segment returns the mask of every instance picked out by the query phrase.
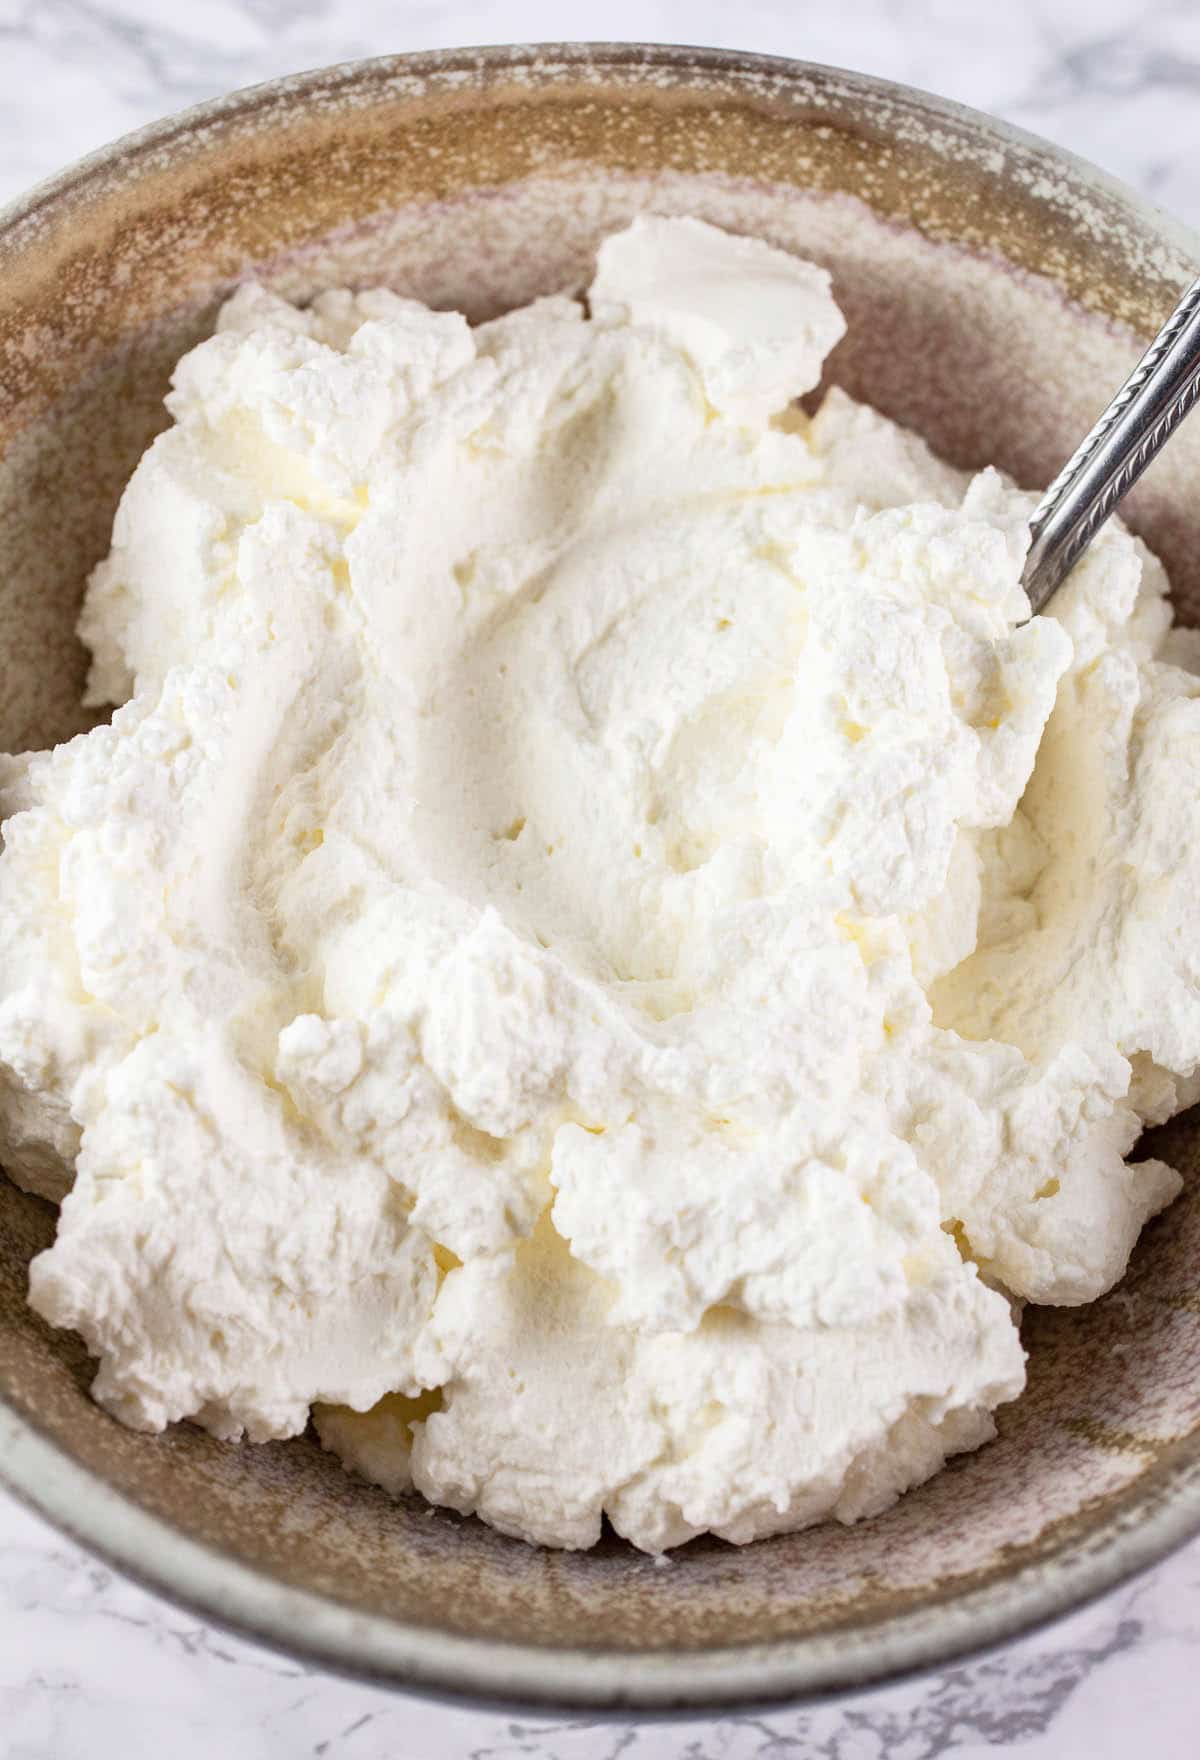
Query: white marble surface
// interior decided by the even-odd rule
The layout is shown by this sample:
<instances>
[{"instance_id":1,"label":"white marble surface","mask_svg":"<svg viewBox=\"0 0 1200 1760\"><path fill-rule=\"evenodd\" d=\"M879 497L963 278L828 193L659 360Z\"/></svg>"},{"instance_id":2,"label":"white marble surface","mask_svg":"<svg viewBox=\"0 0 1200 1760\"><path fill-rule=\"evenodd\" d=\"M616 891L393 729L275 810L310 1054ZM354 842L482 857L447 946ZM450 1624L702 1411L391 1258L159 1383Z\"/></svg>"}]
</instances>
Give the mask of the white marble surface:
<instances>
[{"instance_id":1,"label":"white marble surface","mask_svg":"<svg viewBox=\"0 0 1200 1760\"><path fill-rule=\"evenodd\" d=\"M0 1493L0 1760L116 1760L145 1755L201 1760L629 1760L978 1760L1001 1753L1029 1760L1124 1760L1141 1751L1160 1760L1189 1760L1200 1751L1200 1541L1136 1584L1032 1639L926 1680L814 1710L665 1726L515 1718L453 1710L340 1681L236 1640L126 1584ZM597 37L721 43L855 66L939 91L990 110L1074 147L1200 225L1200 7L1192 0L993 0L835 0L824 6L785 1L619 0L552 5L534 0L450 4L431 0L0 0L0 200L127 128L227 89L303 68L374 53L460 43Z\"/></svg>"}]
</instances>

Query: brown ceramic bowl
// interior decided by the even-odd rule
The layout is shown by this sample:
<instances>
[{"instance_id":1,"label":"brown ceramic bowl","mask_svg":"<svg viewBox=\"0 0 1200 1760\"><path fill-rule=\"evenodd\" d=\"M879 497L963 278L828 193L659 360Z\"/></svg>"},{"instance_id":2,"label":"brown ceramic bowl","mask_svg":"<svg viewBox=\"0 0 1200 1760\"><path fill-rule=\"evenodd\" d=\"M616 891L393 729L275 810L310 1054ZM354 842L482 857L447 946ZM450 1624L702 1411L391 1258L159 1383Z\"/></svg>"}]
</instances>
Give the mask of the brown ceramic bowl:
<instances>
[{"instance_id":1,"label":"brown ceramic bowl","mask_svg":"<svg viewBox=\"0 0 1200 1760\"><path fill-rule=\"evenodd\" d=\"M1046 480L1197 267L1196 241L1096 171L984 117L920 94L835 70L716 52L624 46L455 52L364 63L257 88L152 127L70 170L0 218L0 614L4 659L0 747L47 744L81 728L82 655L71 629L85 571L105 551L114 504L137 456L164 420L160 402L171 362L209 326L219 298L250 269L295 297L336 282L381 282L478 317L583 279L597 238L640 208L693 212L824 259L851 321L831 376L917 427L958 463L997 462L1027 484ZM58 1523L149 1584L220 1620L336 1667L414 1687L490 1700L693 1709L803 1695L879 1680L998 1640L1081 1601L1163 1554L1200 1524L1200 1126L1183 1117L1154 1146L1193 1177L1179 1202L1147 1231L1122 1288L1088 1309L1028 1313L1029 1390L1001 1415L1000 1436L871 1522L734 1546L696 1541L662 1568L614 1540L585 1555L550 1553L352 1482L311 1439L262 1447L228 1447L185 1425L157 1440L125 1431L88 1400L89 1362L74 1337L51 1333L25 1306L26 1262L54 1233L54 1212L0 1178L0 1466L12 1486ZM1174 439L1130 513L1165 556L1184 618L1200 596L1200 421Z\"/></svg>"}]
</instances>

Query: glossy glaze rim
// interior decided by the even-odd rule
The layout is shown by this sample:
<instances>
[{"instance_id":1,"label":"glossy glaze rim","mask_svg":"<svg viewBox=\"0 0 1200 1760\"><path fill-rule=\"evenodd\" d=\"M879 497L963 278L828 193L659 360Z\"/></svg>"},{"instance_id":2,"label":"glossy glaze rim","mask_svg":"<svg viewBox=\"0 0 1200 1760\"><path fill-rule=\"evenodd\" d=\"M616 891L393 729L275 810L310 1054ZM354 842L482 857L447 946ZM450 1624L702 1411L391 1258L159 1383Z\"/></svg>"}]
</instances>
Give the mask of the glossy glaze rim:
<instances>
[{"instance_id":1,"label":"glossy glaze rim","mask_svg":"<svg viewBox=\"0 0 1200 1760\"><path fill-rule=\"evenodd\" d=\"M0 1478L20 1499L138 1583L250 1638L352 1677L475 1705L680 1716L829 1696L877 1685L995 1646L1073 1609L1156 1562L1200 1530L1200 1451L1186 1439L1169 1465L1145 1477L1092 1527L1083 1514L1048 1558L902 1613L767 1644L684 1651L556 1649L467 1637L389 1619L290 1585L187 1537L82 1466L8 1403L0 1399ZM1100 196L1175 257L1200 260L1200 239L1101 170L1044 140L966 107L892 82L817 64L718 50L624 43L488 47L368 59L254 86L168 117L87 156L0 211L0 242L15 240L79 191L135 175L139 166L224 124L391 85L400 89L445 75L595 73L661 69L665 77L695 72L753 88L809 86L843 99L860 99L972 132L979 153L1000 151L1052 166L1078 194Z\"/></svg>"}]
</instances>

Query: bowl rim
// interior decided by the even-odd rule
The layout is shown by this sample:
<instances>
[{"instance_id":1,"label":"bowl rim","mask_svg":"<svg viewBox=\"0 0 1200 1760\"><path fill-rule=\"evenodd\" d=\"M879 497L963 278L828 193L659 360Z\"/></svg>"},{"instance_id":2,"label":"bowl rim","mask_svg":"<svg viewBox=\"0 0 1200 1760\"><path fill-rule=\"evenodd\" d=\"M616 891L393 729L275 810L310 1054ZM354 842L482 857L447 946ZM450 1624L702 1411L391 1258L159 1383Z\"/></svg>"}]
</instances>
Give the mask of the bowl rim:
<instances>
[{"instance_id":1,"label":"bowl rim","mask_svg":"<svg viewBox=\"0 0 1200 1760\"><path fill-rule=\"evenodd\" d=\"M838 1628L765 1644L674 1651L561 1648L472 1637L361 1612L322 1593L301 1589L184 1534L82 1466L8 1403L0 1399L0 1483L22 1504L142 1588L241 1637L349 1679L473 1710L583 1712L605 1719L681 1719L825 1702L892 1685L995 1650L1081 1608L1149 1569L1200 1530L1200 1471L1180 1475L1181 1497L1166 1493L1149 1519L1132 1499L1106 1533L1082 1535L1059 1556L945 1599L847 1631Z\"/></svg>"},{"instance_id":2,"label":"bowl rim","mask_svg":"<svg viewBox=\"0 0 1200 1760\"><path fill-rule=\"evenodd\" d=\"M477 1707L589 1710L594 1715L679 1716L832 1697L896 1681L1002 1644L1089 1602L1154 1564L1200 1530L1200 1449L1171 1460L1145 1484L1138 1482L1096 1528L1076 1527L1048 1556L908 1612L892 1613L853 1629L834 1628L761 1644L669 1651L545 1647L462 1635L362 1612L329 1596L301 1589L195 1540L138 1504L67 1453L29 1418L0 1395L0 1481L24 1503L142 1586L242 1635L346 1676ZM624 41L464 47L352 60L245 87L157 120L90 153L0 208L0 252L91 185L99 190L181 141L199 142L216 127L341 94L369 101L372 90L450 75L627 75L656 68L714 76L744 85L823 89L830 94L897 106L971 133L980 153L1018 154L1032 165L1047 163L1085 193L1102 197L1185 262L1200 263L1200 236L1100 168L1043 138L965 105L887 79L817 63L733 50Z\"/></svg>"}]
</instances>

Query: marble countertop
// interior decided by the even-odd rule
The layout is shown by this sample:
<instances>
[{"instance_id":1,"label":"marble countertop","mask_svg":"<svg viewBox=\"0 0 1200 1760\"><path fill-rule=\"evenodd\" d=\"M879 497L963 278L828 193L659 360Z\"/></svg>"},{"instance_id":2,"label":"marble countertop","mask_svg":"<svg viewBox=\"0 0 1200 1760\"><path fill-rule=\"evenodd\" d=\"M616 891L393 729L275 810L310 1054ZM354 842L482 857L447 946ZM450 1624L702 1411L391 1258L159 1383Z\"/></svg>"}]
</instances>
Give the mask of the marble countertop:
<instances>
[{"instance_id":1,"label":"marble countertop","mask_svg":"<svg viewBox=\"0 0 1200 1760\"><path fill-rule=\"evenodd\" d=\"M0 1760L120 1760L145 1754L202 1760L696 1760L978 1760L1001 1753L1029 1760L1118 1760L1143 1751L1160 1760L1190 1760L1197 1751L1197 1674L1200 1669L1200 1541L1146 1577L1029 1640L917 1682L809 1710L668 1725L532 1719L450 1709L340 1680L228 1636L123 1581L0 1492ZM553 6L545 0L205 0L0 0L0 201L115 135L211 95L291 71L370 54L465 43L599 37L718 43L857 67L950 95L1061 141L1120 175L1181 217L1200 225L1200 11L1194 0L1013 0L985 6L970 0L844 0L821 8L782 0L610 0Z\"/></svg>"}]
</instances>

